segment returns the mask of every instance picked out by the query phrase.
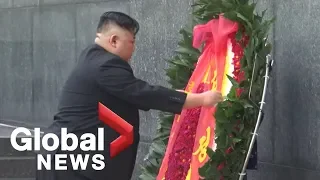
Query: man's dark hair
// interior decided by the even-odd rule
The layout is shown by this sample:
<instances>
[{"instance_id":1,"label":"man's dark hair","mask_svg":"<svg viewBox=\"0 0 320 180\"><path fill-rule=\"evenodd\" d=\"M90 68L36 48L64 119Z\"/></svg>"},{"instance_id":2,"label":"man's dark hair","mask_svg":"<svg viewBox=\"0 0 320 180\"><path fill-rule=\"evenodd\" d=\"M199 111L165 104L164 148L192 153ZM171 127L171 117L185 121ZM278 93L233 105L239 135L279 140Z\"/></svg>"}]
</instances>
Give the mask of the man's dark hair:
<instances>
[{"instance_id":1,"label":"man's dark hair","mask_svg":"<svg viewBox=\"0 0 320 180\"><path fill-rule=\"evenodd\" d=\"M121 12L109 11L110 12L105 12L105 13L101 15L98 25L97 30L98 33L102 32L106 26L113 23L123 28L132 32L136 35L138 33L139 29L139 23L134 19L128 15L125 14Z\"/></svg>"}]
</instances>

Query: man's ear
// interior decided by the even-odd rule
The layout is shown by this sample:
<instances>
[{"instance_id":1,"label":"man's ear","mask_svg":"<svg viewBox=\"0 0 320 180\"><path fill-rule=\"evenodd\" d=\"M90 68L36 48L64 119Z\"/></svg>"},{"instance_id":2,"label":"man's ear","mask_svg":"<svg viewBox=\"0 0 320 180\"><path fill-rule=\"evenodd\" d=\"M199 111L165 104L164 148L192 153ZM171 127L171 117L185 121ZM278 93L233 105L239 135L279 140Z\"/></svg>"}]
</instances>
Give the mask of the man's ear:
<instances>
[{"instance_id":1,"label":"man's ear","mask_svg":"<svg viewBox=\"0 0 320 180\"><path fill-rule=\"evenodd\" d=\"M109 43L114 47L116 47L116 43L118 39L118 36L114 34L115 35L111 35L109 39Z\"/></svg>"}]
</instances>

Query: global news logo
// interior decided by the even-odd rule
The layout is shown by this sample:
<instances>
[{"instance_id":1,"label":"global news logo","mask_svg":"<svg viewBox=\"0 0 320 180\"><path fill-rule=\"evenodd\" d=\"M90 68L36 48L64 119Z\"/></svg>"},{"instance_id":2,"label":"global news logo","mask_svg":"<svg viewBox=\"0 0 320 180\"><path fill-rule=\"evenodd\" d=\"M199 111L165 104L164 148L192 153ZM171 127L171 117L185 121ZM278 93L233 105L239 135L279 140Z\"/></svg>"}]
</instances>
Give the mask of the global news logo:
<instances>
[{"instance_id":1,"label":"global news logo","mask_svg":"<svg viewBox=\"0 0 320 180\"><path fill-rule=\"evenodd\" d=\"M47 170L67 170L67 159L71 162L73 170L87 170L89 159L90 157L92 161L92 168L96 170L102 170L105 166L105 158L103 154L95 154L91 158L88 152L88 154L71 154L79 147L83 152L96 151L103 152L105 147L104 134L104 128L98 128L98 132L97 136L91 133L83 133L79 139L74 133L68 133L67 128L61 128L60 137L52 133L48 133L41 137L41 128L34 128L34 135L28 128L18 127L11 134L10 139L12 147L18 151L40 151L42 147L46 152L52 152L60 149L64 152L71 152L72 153L59 154L50 153L46 154L37 154L37 170L42 170L43 168ZM100 102L98 106L99 118L100 120L120 134L120 136L110 144L110 158L114 157L133 144L133 126L128 123L102 104ZM19 135L24 135L20 138L21 144L18 144L17 140ZM52 168L52 162L53 158L55 163ZM71 139L71 145L69 142Z\"/></svg>"}]
</instances>

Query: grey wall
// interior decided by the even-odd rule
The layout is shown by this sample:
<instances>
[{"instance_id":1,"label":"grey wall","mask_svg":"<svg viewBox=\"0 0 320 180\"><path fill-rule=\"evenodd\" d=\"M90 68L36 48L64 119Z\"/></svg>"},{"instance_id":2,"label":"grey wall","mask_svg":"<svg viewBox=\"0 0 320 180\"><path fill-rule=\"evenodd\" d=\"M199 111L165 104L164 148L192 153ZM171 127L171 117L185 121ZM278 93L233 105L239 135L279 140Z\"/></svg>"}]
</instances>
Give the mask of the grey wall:
<instances>
[{"instance_id":1,"label":"grey wall","mask_svg":"<svg viewBox=\"0 0 320 180\"><path fill-rule=\"evenodd\" d=\"M178 31L188 20L192 0L75 0L0 0L0 88L0 123L17 124L23 123L29 126L46 126L51 123L54 114L56 110L60 89L74 65L82 49L94 40L96 26L100 15L105 11L116 10L130 14L140 22L141 28L137 38L137 49L132 61L133 68L137 76L151 83L167 86L164 68L165 69L167 65L163 59L172 56L173 50L177 45ZM138 171L155 131L156 125L157 111L152 111L145 113L141 113L141 141L136 169ZM133 180L137 178L137 171ZM2 129L2 134L6 132Z\"/></svg>"},{"instance_id":2,"label":"grey wall","mask_svg":"<svg viewBox=\"0 0 320 180\"><path fill-rule=\"evenodd\" d=\"M125 12L138 19L141 24L141 29L137 41L137 50L133 58L132 65L137 76L150 82L167 86L164 70L167 66L163 59L172 56L173 50L177 45L178 32L181 27L189 22L190 4L194 0L49 0L0 0L0 123L16 124L16 122L24 123L33 126L48 126L56 109L58 95L61 87L75 63L78 55L85 46L93 41L95 29L99 15L105 11L112 10L117 10ZM311 180L320 178L320 169L319 111L320 103L319 99L320 53L318 49L320 35L317 31L320 26L318 18L320 5L320 1L302 0L288 0L284 1L268 0L259 1L259 9L269 8L268 15L276 15L277 19L270 33L271 38L274 42L274 57L276 64L267 97L266 116L262 124L258 138L259 171L249 172L249 179L264 180ZM150 141L155 132L157 111L141 113L141 129L142 141L140 145L136 171L134 180L139 173L139 165L143 164L142 160L147 152Z\"/></svg>"},{"instance_id":3,"label":"grey wall","mask_svg":"<svg viewBox=\"0 0 320 180\"><path fill-rule=\"evenodd\" d=\"M258 137L259 171L255 172L250 172L250 179L267 180L309 180L320 179L320 139L319 135L320 121L320 114L319 110L320 106L319 90L320 84L319 77L320 53L319 49L320 41L320 35L318 31L320 27L320 22L317 17L320 15L320 1L302 0L288 0L282 1L272 0L259 2L259 7L266 7L271 8L271 14L275 15L277 19L273 27L271 34L274 40L273 44L274 48L273 55L276 62L270 87L268 94L266 110L266 117L260 128L260 133Z\"/></svg>"}]
</instances>

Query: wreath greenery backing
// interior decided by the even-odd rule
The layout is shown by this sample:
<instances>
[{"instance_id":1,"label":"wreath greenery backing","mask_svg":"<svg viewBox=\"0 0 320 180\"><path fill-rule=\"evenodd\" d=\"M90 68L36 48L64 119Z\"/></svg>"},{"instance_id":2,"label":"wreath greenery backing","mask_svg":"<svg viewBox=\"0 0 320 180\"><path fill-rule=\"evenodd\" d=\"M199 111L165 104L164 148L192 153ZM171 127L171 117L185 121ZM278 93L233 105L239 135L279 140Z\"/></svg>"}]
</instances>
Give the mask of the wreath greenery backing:
<instances>
[{"instance_id":1,"label":"wreath greenery backing","mask_svg":"<svg viewBox=\"0 0 320 180\"><path fill-rule=\"evenodd\" d=\"M241 72L244 72L244 78L240 82L230 76L229 78L232 83L232 87L229 93L226 101L218 104L215 115L216 123L215 134L216 138L215 142L217 146L215 151L209 148L207 150L209 159L205 165L199 169L199 174L205 179L223 179L234 180L238 178L248 151L248 147L251 139L251 134L255 126L259 108L257 105L261 99L264 84L263 83L265 70L266 55L271 53L271 45L268 41L268 35L269 29L275 18L266 21L264 17L266 10L260 15L255 12L256 3L250 3L249 0L198 0L193 6L193 18L194 24L189 27L181 29L180 33L183 37L176 52L176 56L169 60L170 66L166 71L166 74L169 78L169 82L174 89L184 89L194 69L194 65L197 61L201 51L192 47L192 29L195 24L203 24L209 21L223 13L224 17L239 23L241 25L235 37L237 43L240 43L243 49L243 55L240 61ZM157 133L150 147L149 152L145 159L146 164L142 169L142 173L139 178L142 180L155 180L157 176L165 152L174 118L174 115L169 113L161 113L158 123ZM237 89L242 89L241 95L237 96ZM246 44L242 41L245 36L247 39ZM249 98L249 90L251 87L251 95Z\"/></svg>"}]
</instances>

